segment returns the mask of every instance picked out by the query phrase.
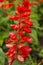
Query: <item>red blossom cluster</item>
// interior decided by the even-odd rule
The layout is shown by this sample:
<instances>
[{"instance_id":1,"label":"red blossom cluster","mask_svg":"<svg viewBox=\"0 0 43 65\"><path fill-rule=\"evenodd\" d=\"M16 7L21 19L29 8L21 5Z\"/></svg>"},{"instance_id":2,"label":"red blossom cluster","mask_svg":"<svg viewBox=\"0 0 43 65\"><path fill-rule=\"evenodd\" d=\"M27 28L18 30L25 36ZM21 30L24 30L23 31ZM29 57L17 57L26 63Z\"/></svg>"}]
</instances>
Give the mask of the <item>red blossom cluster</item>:
<instances>
[{"instance_id":1,"label":"red blossom cluster","mask_svg":"<svg viewBox=\"0 0 43 65\"><path fill-rule=\"evenodd\" d=\"M11 1L9 0L0 0L0 2ZM12 0L14 1L16 0Z\"/></svg>"},{"instance_id":2,"label":"red blossom cluster","mask_svg":"<svg viewBox=\"0 0 43 65\"><path fill-rule=\"evenodd\" d=\"M13 5L14 7L14 3L13 2L9 2L9 0L0 0L1 6L0 4L0 8L8 9L12 7ZM9 3L4 3L4 2L8 2ZM14 0L14 1L15 1L16 0Z\"/></svg>"},{"instance_id":3,"label":"red blossom cluster","mask_svg":"<svg viewBox=\"0 0 43 65\"><path fill-rule=\"evenodd\" d=\"M28 42L29 43L31 43L33 41L31 37L26 35L26 34L31 33L32 33L31 27L33 26L33 23L30 19L31 9L32 3L27 0L24 0L21 5L19 2L17 9L16 8L17 12L16 10L15 15L16 16L8 15L9 19L14 21L15 20L19 23L17 24L12 24L9 26L13 29L15 29L13 30L17 32L10 32L9 34L10 38L6 41L8 43L6 45L9 49L7 53L5 54L9 57L10 57L9 61L9 65L12 65L12 62L16 59L17 59L21 62L23 63L24 61L24 59L28 58L28 53L29 55L32 50L29 46ZM26 45L24 44L27 43ZM13 41L13 45L12 43ZM9 44L10 43L12 44Z\"/></svg>"},{"instance_id":4,"label":"red blossom cluster","mask_svg":"<svg viewBox=\"0 0 43 65\"><path fill-rule=\"evenodd\" d=\"M0 0L0 2L3 2L7 0L5 0Z\"/></svg>"},{"instance_id":5,"label":"red blossom cluster","mask_svg":"<svg viewBox=\"0 0 43 65\"><path fill-rule=\"evenodd\" d=\"M9 65L12 65L12 62L16 59L17 59L21 62L24 63L24 59L28 58L28 54L33 50L28 46L22 46L24 45L17 43L19 44L6 44L6 45L9 49L9 51L5 54L10 57L9 62L8 60Z\"/></svg>"}]
</instances>

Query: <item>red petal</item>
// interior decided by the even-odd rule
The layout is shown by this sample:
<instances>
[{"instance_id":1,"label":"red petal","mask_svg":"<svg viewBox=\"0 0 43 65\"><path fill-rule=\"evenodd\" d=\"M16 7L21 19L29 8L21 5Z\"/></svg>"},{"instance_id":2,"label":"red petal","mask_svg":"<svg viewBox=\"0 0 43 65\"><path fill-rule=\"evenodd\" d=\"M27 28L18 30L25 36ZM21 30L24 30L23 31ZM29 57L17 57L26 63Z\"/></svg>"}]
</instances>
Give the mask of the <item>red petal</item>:
<instances>
[{"instance_id":1,"label":"red petal","mask_svg":"<svg viewBox=\"0 0 43 65\"><path fill-rule=\"evenodd\" d=\"M16 16L8 15L11 21L12 20L18 20L19 18L19 16Z\"/></svg>"},{"instance_id":2,"label":"red petal","mask_svg":"<svg viewBox=\"0 0 43 65\"><path fill-rule=\"evenodd\" d=\"M21 62L23 63L24 62L24 58L20 55L17 55L17 59Z\"/></svg>"}]
</instances>

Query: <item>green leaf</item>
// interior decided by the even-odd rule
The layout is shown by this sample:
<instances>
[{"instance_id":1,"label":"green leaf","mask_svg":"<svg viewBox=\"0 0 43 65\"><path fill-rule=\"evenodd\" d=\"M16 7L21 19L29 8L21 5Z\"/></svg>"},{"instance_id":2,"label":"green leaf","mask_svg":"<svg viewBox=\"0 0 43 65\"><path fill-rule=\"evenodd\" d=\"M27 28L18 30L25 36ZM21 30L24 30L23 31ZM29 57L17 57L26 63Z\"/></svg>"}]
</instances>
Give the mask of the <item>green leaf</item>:
<instances>
[{"instance_id":1,"label":"green leaf","mask_svg":"<svg viewBox=\"0 0 43 65\"><path fill-rule=\"evenodd\" d=\"M41 49L40 53L39 51L39 56L43 58L43 49Z\"/></svg>"},{"instance_id":2,"label":"green leaf","mask_svg":"<svg viewBox=\"0 0 43 65\"><path fill-rule=\"evenodd\" d=\"M39 43L37 35L37 30L32 29L32 33L30 33L30 35L33 39L33 43L34 45L38 45Z\"/></svg>"},{"instance_id":3,"label":"green leaf","mask_svg":"<svg viewBox=\"0 0 43 65\"><path fill-rule=\"evenodd\" d=\"M39 25L38 21L39 17L38 17L37 13L32 12L30 18L31 16L31 18L33 22L33 27L37 29L38 27L39 29Z\"/></svg>"},{"instance_id":4,"label":"green leaf","mask_svg":"<svg viewBox=\"0 0 43 65\"><path fill-rule=\"evenodd\" d=\"M37 29L39 28L39 24L37 20L33 19L33 27Z\"/></svg>"},{"instance_id":5,"label":"green leaf","mask_svg":"<svg viewBox=\"0 0 43 65\"><path fill-rule=\"evenodd\" d=\"M9 19L8 17L1 17L0 20L0 24L7 23Z\"/></svg>"},{"instance_id":6,"label":"green leaf","mask_svg":"<svg viewBox=\"0 0 43 65\"><path fill-rule=\"evenodd\" d=\"M40 8L40 12L43 13L43 8Z\"/></svg>"},{"instance_id":7,"label":"green leaf","mask_svg":"<svg viewBox=\"0 0 43 65\"><path fill-rule=\"evenodd\" d=\"M31 12L31 17L30 15L31 19L39 20L37 19L39 18L37 14L38 13L32 12Z\"/></svg>"},{"instance_id":8,"label":"green leaf","mask_svg":"<svg viewBox=\"0 0 43 65\"><path fill-rule=\"evenodd\" d=\"M4 65L5 61L5 54L1 48L0 49L0 65Z\"/></svg>"},{"instance_id":9,"label":"green leaf","mask_svg":"<svg viewBox=\"0 0 43 65\"><path fill-rule=\"evenodd\" d=\"M18 24L18 21L14 21L14 24Z\"/></svg>"},{"instance_id":10,"label":"green leaf","mask_svg":"<svg viewBox=\"0 0 43 65\"><path fill-rule=\"evenodd\" d=\"M0 39L0 46L2 46L3 42L3 38L1 41Z\"/></svg>"},{"instance_id":11,"label":"green leaf","mask_svg":"<svg viewBox=\"0 0 43 65\"><path fill-rule=\"evenodd\" d=\"M33 58L31 57L31 55L28 55L29 56L29 62L31 62L29 63L30 65L37 65L36 61L33 60ZM31 64L30 63L31 63Z\"/></svg>"},{"instance_id":12,"label":"green leaf","mask_svg":"<svg viewBox=\"0 0 43 65\"><path fill-rule=\"evenodd\" d=\"M4 39L8 37L8 35L9 35L7 31L6 32L4 31L5 32L0 32L0 46L2 46Z\"/></svg>"}]
</instances>

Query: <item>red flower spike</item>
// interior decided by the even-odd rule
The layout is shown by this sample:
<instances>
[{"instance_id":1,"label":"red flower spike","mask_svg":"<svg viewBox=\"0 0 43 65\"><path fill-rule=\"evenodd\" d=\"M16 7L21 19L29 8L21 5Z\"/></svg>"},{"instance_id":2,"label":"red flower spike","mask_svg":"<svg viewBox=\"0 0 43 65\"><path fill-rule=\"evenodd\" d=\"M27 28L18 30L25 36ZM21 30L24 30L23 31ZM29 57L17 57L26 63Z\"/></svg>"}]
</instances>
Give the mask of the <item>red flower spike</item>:
<instances>
[{"instance_id":1,"label":"red flower spike","mask_svg":"<svg viewBox=\"0 0 43 65\"><path fill-rule=\"evenodd\" d=\"M23 2L18 4L17 8L15 13L15 16L12 15L8 15L8 16L10 20L16 21L15 20L18 21L18 24L12 24L10 26L12 29L14 29L15 32L10 32L9 35L11 37L7 40L7 43L11 43L12 42L16 44L11 44L11 45L10 44L6 44L6 47L9 48L8 52L6 54L11 59L9 60L9 65L12 65L12 62L17 58L20 62L24 63L24 61L26 58L28 58L28 54L30 54L31 51L33 50L28 45L26 47L25 42L28 44L28 43L32 43L33 42L33 39L31 37L26 35L26 33L28 34L28 33L32 33L31 27L33 26L33 22L31 21L30 16L31 14L30 14L32 10L31 9L30 7L33 5L34 5L34 4L28 1L28 0L24 0ZM35 5L36 5L36 4ZM23 43L23 44L22 44Z\"/></svg>"},{"instance_id":2,"label":"red flower spike","mask_svg":"<svg viewBox=\"0 0 43 65\"><path fill-rule=\"evenodd\" d=\"M12 3L8 3L10 4L2 4L2 7L6 9L8 9L13 6L15 5Z\"/></svg>"}]
</instances>

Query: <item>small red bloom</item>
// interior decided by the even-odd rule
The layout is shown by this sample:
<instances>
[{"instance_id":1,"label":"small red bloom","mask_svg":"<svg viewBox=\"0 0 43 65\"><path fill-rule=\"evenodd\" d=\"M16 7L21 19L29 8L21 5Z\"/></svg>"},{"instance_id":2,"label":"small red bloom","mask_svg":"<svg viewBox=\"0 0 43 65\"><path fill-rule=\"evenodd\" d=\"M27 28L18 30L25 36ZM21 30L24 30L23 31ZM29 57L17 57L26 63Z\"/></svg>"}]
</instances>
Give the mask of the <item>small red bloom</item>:
<instances>
[{"instance_id":1,"label":"small red bloom","mask_svg":"<svg viewBox=\"0 0 43 65\"><path fill-rule=\"evenodd\" d=\"M10 25L12 29L17 30L19 29L19 24L14 25L16 24L12 24Z\"/></svg>"},{"instance_id":2,"label":"small red bloom","mask_svg":"<svg viewBox=\"0 0 43 65\"><path fill-rule=\"evenodd\" d=\"M25 11L24 7L19 5L18 4L17 11L21 14L25 12Z\"/></svg>"},{"instance_id":3,"label":"small red bloom","mask_svg":"<svg viewBox=\"0 0 43 65\"><path fill-rule=\"evenodd\" d=\"M32 2L31 4L28 0L24 0L23 4L25 8L26 7L32 6Z\"/></svg>"},{"instance_id":4,"label":"small red bloom","mask_svg":"<svg viewBox=\"0 0 43 65\"><path fill-rule=\"evenodd\" d=\"M20 52L21 52L25 55L27 55L33 50L27 46L24 46L20 48Z\"/></svg>"},{"instance_id":5,"label":"small red bloom","mask_svg":"<svg viewBox=\"0 0 43 65\"><path fill-rule=\"evenodd\" d=\"M25 24L30 25L28 26L33 26L33 22L32 22L28 20L22 20L22 23Z\"/></svg>"},{"instance_id":6,"label":"small red bloom","mask_svg":"<svg viewBox=\"0 0 43 65\"><path fill-rule=\"evenodd\" d=\"M16 34L15 34L12 32L9 33L11 39L14 40L16 39Z\"/></svg>"},{"instance_id":7,"label":"small red bloom","mask_svg":"<svg viewBox=\"0 0 43 65\"><path fill-rule=\"evenodd\" d=\"M32 49L31 48L29 48L29 46L23 46L19 44L17 47L16 44L8 44L6 45L9 49L8 52L5 54L11 58L9 59L9 64L12 63L15 58L17 58L20 62L22 62L23 64L25 58L28 58L28 54L31 52ZM17 52L17 50L19 51ZM20 52L20 54L18 52ZM8 46L9 45L9 46ZM22 54L21 54L22 53Z\"/></svg>"},{"instance_id":8,"label":"small red bloom","mask_svg":"<svg viewBox=\"0 0 43 65\"><path fill-rule=\"evenodd\" d=\"M20 54L24 59L28 58L28 56L24 54Z\"/></svg>"},{"instance_id":9,"label":"small red bloom","mask_svg":"<svg viewBox=\"0 0 43 65\"><path fill-rule=\"evenodd\" d=\"M2 4L2 7L6 9L8 9L13 6L15 5L12 3L8 3L10 4Z\"/></svg>"},{"instance_id":10,"label":"small red bloom","mask_svg":"<svg viewBox=\"0 0 43 65\"><path fill-rule=\"evenodd\" d=\"M0 0L0 2L3 2L8 0Z\"/></svg>"},{"instance_id":11,"label":"small red bloom","mask_svg":"<svg viewBox=\"0 0 43 65\"><path fill-rule=\"evenodd\" d=\"M17 59L21 62L24 63L24 59L21 55L17 55Z\"/></svg>"},{"instance_id":12,"label":"small red bloom","mask_svg":"<svg viewBox=\"0 0 43 65\"><path fill-rule=\"evenodd\" d=\"M19 49L24 46L21 45L23 44L19 44L17 45L18 49Z\"/></svg>"},{"instance_id":13,"label":"small red bloom","mask_svg":"<svg viewBox=\"0 0 43 65\"><path fill-rule=\"evenodd\" d=\"M31 37L29 36L25 36L19 41L22 43L26 42L30 42L31 43L33 41Z\"/></svg>"},{"instance_id":14,"label":"small red bloom","mask_svg":"<svg viewBox=\"0 0 43 65\"><path fill-rule=\"evenodd\" d=\"M15 47L17 45L13 44L12 45L10 44L6 44L6 47L9 48Z\"/></svg>"},{"instance_id":15,"label":"small red bloom","mask_svg":"<svg viewBox=\"0 0 43 65\"><path fill-rule=\"evenodd\" d=\"M30 13L28 12L26 12L21 15L22 17L26 17L30 16Z\"/></svg>"},{"instance_id":16,"label":"small red bloom","mask_svg":"<svg viewBox=\"0 0 43 65\"><path fill-rule=\"evenodd\" d=\"M32 32L29 26L23 26L22 25L21 30L25 32L30 33Z\"/></svg>"},{"instance_id":17,"label":"small red bloom","mask_svg":"<svg viewBox=\"0 0 43 65\"><path fill-rule=\"evenodd\" d=\"M23 37L25 36L24 33L25 32L19 32L19 35Z\"/></svg>"},{"instance_id":18,"label":"small red bloom","mask_svg":"<svg viewBox=\"0 0 43 65\"><path fill-rule=\"evenodd\" d=\"M11 43L13 41L10 37L7 41L6 39L6 43Z\"/></svg>"},{"instance_id":19,"label":"small red bloom","mask_svg":"<svg viewBox=\"0 0 43 65\"><path fill-rule=\"evenodd\" d=\"M9 60L9 62L8 60L9 65L12 65L13 59L14 61L14 56L12 56Z\"/></svg>"},{"instance_id":20,"label":"small red bloom","mask_svg":"<svg viewBox=\"0 0 43 65\"><path fill-rule=\"evenodd\" d=\"M19 16L16 16L8 15L11 21L12 20L18 20L19 18Z\"/></svg>"}]
</instances>

